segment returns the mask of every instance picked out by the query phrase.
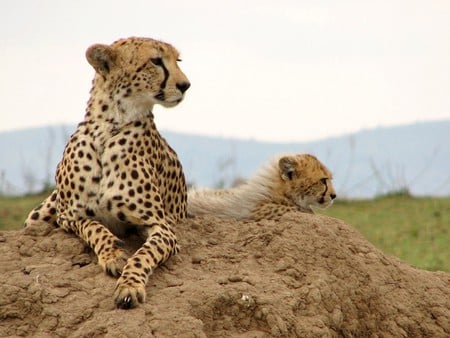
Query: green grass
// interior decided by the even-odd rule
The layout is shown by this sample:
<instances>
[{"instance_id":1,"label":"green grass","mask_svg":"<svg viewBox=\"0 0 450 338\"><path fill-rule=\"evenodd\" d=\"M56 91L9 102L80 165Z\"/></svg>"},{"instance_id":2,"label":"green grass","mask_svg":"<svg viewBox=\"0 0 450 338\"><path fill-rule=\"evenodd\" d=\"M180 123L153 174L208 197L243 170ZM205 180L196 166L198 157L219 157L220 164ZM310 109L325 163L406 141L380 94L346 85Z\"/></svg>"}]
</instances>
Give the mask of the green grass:
<instances>
[{"instance_id":1,"label":"green grass","mask_svg":"<svg viewBox=\"0 0 450 338\"><path fill-rule=\"evenodd\" d=\"M416 198L401 195L381 197L371 200L349 201L338 201L331 207L321 213L343 220L357 229L372 243L384 252L395 256L417 267L429 270L437 270L450 271L450 198Z\"/></svg>"},{"instance_id":2,"label":"green grass","mask_svg":"<svg viewBox=\"0 0 450 338\"><path fill-rule=\"evenodd\" d=\"M450 197L444 198L415 198L404 195L394 195L368 200L338 200L331 208L319 212L340 219L353 226L367 238L373 244L387 254L393 255L417 267L429 270L441 270L450 272ZM37 195L32 195L21 197L0 197L0 230L9 230L20 229L29 212L49 195L50 191Z\"/></svg>"},{"instance_id":3,"label":"green grass","mask_svg":"<svg viewBox=\"0 0 450 338\"><path fill-rule=\"evenodd\" d=\"M24 197L12 197L0 196L0 230L12 230L21 229L27 216L30 211L41 203L50 193L50 191L39 194L23 196Z\"/></svg>"}]
</instances>

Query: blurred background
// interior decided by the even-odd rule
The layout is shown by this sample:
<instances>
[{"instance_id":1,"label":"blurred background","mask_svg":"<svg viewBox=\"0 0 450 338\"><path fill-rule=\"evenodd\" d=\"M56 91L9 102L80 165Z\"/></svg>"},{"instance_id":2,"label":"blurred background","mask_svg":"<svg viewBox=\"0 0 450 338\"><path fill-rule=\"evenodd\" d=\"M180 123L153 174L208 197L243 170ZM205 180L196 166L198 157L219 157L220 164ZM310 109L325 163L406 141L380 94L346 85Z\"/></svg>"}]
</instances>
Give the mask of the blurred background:
<instances>
[{"instance_id":1,"label":"blurred background","mask_svg":"<svg viewBox=\"0 0 450 338\"><path fill-rule=\"evenodd\" d=\"M437 238L448 241L450 221L450 4L447 0L345 1L251 0L211 1L204 0L138 1L98 0L94 1L18 0L0 3L0 90L2 101L0 117L0 195L5 196L0 205L9 206L7 197L34 194L53 187L55 168L68 138L83 117L94 72L85 59L85 50L94 43L110 43L122 37L143 36L164 40L174 45L181 53L181 67L192 83L184 102L174 109L155 108L156 124L181 157L188 183L195 186L227 187L254 174L261 165L280 153L314 153L333 172L335 185L342 202L332 207L330 212L341 207L344 213L337 215L346 220L350 200L353 206L373 198L400 196L415 201L427 201L432 206L406 205L398 199L389 201L385 206L402 205L407 210L430 211L412 232L417 240L427 237L433 247ZM369 217L370 212L357 209L356 214L364 214L370 224L381 217ZM436 223L440 231L430 234ZM401 236L397 233L392 236L395 243ZM428 234L423 234L424 221L427 225ZM21 210L16 217L24 218Z\"/></svg>"}]
</instances>

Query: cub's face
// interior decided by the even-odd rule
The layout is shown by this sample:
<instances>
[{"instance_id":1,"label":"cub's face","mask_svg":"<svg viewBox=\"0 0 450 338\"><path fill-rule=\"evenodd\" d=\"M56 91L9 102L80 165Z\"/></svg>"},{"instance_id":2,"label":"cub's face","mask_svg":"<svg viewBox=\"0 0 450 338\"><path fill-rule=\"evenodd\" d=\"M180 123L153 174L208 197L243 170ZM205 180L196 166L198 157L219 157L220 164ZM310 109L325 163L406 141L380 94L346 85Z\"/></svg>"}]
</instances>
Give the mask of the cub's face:
<instances>
[{"instance_id":1,"label":"cub's face","mask_svg":"<svg viewBox=\"0 0 450 338\"><path fill-rule=\"evenodd\" d=\"M103 90L113 99L120 111L131 113L146 113L151 110L154 104L160 104L167 107L173 107L183 100L184 94L190 85L188 79L178 66L179 54L175 48L163 42L147 38L130 38L119 40L111 45L93 45L86 52L87 59L97 72L96 83Z\"/></svg>"},{"instance_id":2,"label":"cub's face","mask_svg":"<svg viewBox=\"0 0 450 338\"><path fill-rule=\"evenodd\" d=\"M308 154L295 155L282 157L279 161L279 168L281 180L281 185L282 193L291 200L298 206L302 208L310 209L310 206L325 208L331 205L336 197L336 192L332 184L332 173L315 157Z\"/></svg>"}]
</instances>

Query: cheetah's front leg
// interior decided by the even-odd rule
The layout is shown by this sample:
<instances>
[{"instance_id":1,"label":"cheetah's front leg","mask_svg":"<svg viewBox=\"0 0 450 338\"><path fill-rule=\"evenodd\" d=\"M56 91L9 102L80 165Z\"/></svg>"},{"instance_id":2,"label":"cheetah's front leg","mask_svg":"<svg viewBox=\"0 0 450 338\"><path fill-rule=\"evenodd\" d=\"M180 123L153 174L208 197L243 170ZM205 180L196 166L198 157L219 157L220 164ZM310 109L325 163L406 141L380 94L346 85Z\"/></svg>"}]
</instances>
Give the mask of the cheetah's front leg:
<instances>
[{"instance_id":1,"label":"cheetah's front leg","mask_svg":"<svg viewBox=\"0 0 450 338\"><path fill-rule=\"evenodd\" d=\"M68 220L61 216L60 216L57 221L64 230L74 232L79 237L85 241L94 251L98 259L98 263L106 273L116 277L120 275L126 263L127 256L123 248L123 242L113 234L100 222L88 219L74 220Z\"/></svg>"},{"instance_id":2,"label":"cheetah's front leg","mask_svg":"<svg viewBox=\"0 0 450 338\"><path fill-rule=\"evenodd\" d=\"M154 268L168 259L172 255L176 254L178 250L176 237L170 226L155 224L149 227L149 235L146 241L128 261L121 276L117 282L114 296L116 307L124 309L128 309L136 306L138 302L143 303L145 300L145 286L150 275Z\"/></svg>"}]
</instances>

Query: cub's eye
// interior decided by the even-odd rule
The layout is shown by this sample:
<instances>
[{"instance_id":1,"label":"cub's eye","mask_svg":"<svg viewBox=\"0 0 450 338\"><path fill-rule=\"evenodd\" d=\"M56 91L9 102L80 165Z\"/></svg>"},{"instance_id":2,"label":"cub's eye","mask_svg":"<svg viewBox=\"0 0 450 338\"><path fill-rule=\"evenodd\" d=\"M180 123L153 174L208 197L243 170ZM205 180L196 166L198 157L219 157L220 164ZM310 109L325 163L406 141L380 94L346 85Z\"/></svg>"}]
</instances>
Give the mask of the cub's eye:
<instances>
[{"instance_id":1,"label":"cub's eye","mask_svg":"<svg viewBox=\"0 0 450 338\"><path fill-rule=\"evenodd\" d=\"M175 61L180 62L183 60L179 58Z\"/></svg>"},{"instance_id":2,"label":"cub's eye","mask_svg":"<svg viewBox=\"0 0 450 338\"><path fill-rule=\"evenodd\" d=\"M320 181L321 183L326 185L327 181L327 178L321 178Z\"/></svg>"},{"instance_id":3,"label":"cub's eye","mask_svg":"<svg viewBox=\"0 0 450 338\"><path fill-rule=\"evenodd\" d=\"M155 58L151 58L151 62L155 65L157 66L161 66L163 65L163 61L161 57L157 57Z\"/></svg>"}]
</instances>

